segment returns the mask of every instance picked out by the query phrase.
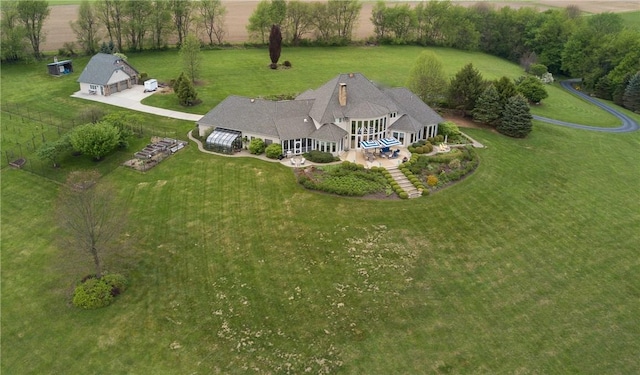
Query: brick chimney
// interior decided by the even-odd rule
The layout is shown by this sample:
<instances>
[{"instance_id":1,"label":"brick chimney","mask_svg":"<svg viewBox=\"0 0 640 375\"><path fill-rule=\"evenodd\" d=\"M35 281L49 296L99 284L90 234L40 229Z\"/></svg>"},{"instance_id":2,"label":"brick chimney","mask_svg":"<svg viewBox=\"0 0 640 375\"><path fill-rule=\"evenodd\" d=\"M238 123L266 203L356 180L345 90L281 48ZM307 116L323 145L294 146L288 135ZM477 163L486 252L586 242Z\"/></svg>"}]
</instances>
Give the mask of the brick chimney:
<instances>
[{"instance_id":1,"label":"brick chimney","mask_svg":"<svg viewBox=\"0 0 640 375\"><path fill-rule=\"evenodd\" d=\"M347 84L345 83L340 83L339 92L339 102L340 106L346 106L347 102Z\"/></svg>"}]
</instances>

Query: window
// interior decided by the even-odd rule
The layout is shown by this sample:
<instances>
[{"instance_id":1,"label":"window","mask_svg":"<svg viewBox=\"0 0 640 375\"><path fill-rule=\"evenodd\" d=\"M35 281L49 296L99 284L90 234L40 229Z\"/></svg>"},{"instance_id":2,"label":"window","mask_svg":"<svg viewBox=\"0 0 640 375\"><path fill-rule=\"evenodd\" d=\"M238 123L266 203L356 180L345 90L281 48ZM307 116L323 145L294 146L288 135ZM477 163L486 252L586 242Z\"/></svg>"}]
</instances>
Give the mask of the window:
<instances>
[{"instance_id":1,"label":"window","mask_svg":"<svg viewBox=\"0 0 640 375\"><path fill-rule=\"evenodd\" d=\"M98 86L93 84L91 84L90 87L91 90L97 90L98 88Z\"/></svg>"}]
</instances>

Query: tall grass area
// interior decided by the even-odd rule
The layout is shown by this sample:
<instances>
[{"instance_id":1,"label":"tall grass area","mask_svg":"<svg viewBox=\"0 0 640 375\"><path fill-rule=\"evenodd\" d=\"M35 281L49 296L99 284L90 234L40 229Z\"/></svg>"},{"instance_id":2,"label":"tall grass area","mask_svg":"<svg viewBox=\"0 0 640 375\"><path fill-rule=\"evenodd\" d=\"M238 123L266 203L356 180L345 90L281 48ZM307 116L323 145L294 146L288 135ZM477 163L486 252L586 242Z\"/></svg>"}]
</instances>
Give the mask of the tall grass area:
<instances>
[{"instance_id":1,"label":"tall grass area","mask_svg":"<svg viewBox=\"0 0 640 375\"><path fill-rule=\"evenodd\" d=\"M336 197L307 191L296 184L292 170L276 163L203 154L190 146L143 174L117 165L103 178L119 187L113 203L130 209L130 221L121 253L105 256L106 269L125 273L132 285L111 307L92 311L79 311L68 304L74 282L91 271L91 259L59 246L53 211L59 184L3 165L1 172L1 372L9 374L158 374L329 373L352 374L490 373L640 373L640 323L640 259L640 208L637 157L640 133L606 134L535 123L533 132L525 140L511 139L485 130L464 129L488 148L478 150L481 161L477 171L460 183L430 196L414 200L381 201ZM246 86L279 92L318 86L297 77L272 86L246 70ZM315 78L319 83L359 64L355 60ZM19 89L2 70L2 96ZM385 61L390 76L396 69L395 60L406 48L400 48ZM236 51L214 51L222 62ZM388 84L400 85L406 72L398 73ZM224 78L239 90L245 83ZM153 55L129 57L143 63ZM375 80L386 78L381 66Z\"/></svg>"}]
</instances>

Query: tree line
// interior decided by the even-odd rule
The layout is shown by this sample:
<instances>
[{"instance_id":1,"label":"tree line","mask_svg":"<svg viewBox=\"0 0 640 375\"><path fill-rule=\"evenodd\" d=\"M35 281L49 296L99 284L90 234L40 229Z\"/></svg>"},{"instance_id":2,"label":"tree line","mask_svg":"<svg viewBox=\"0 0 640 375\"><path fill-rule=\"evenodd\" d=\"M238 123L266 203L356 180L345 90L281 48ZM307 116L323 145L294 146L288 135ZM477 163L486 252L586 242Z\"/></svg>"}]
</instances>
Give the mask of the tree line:
<instances>
[{"instance_id":1,"label":"tree line","mask_svg":"<svg viewBox=\"0 0 640 375\"><path fill-rule=\"evenodd\" d=\"M180 47L190 33L206 35L208 45L222 44L225 36L224 22L227 9L220 0L138 0L134 1L122 0L98 0L94 1L82 0L76 20L69 23L76 36L76 40L65 43L62 54L82 53L88 55L97 53L106 45L112 45L111 49L119 52L169 48L170 44ZM41 29L45 20L50 14L49 3L45 0L2 0L2 21L0 27L2 34L1 57L3 61L12 61L24 59L30 55L37 59L41 58L40 43L46 38ZM31 46L30 53L28 47L29 41Z\"/></svg>"}]
</instances>

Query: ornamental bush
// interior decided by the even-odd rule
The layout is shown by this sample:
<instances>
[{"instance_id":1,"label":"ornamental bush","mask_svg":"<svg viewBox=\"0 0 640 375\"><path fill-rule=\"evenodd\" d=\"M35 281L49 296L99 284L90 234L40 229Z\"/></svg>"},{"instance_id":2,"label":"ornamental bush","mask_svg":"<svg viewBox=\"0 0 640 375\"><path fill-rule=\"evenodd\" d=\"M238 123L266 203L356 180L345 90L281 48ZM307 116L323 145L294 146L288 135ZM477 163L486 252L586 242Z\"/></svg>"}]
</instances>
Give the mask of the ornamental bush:
<instances>
[{"instance_id":1,"label":"ornamental bush","mask_svg":"<svg viewBox=\"0 0 640 375\"><path fill-rule=\"evenodd\" d=\"M438 183L438 177L433 175L429 175L428 177L427 175L427 185L431 187L436 186Z\"/></svg>"},{"instance_id":2,"label":"ornamental bush","mask_svg":"<svg viewBox=\"0 0 640 375\"><path fill-rule=\"evenodd\" d=\"M312 162L319 163L330 163L335 161L336 159L332 154L328 152L324 152L317 150L313 150L303 155L306 159Z\"/></svg>"},{"instance_id":3,"label":"ornamental bush","mask_svg":"<svg viewBox=\"0 0 640 375\"><path fill-rule=\"evenodd\" d=\"M266 147L265 152L267 157L271 159L277 159L281 154L282 156L282 149L281 145L276 143L273 143Z\"/></svg>"},{"instance_id":4,"label":"ornamental bush","mask_svg":"<svg viewBox=\"0 0 640 375\"><path fill-rule=\"evenodd\" d=\"M102 279L90 278L85 281L76 287L73 298L73 305L80 308L87 309L95 309L108 306L113 301L112 286Z\"/></svg>"},{"instance_id":5,"label":"ornamental bush","mask_svg":"<svg viewBox=\"0 0 640 375\"><path fill-rule=\"evenodd\" d=\"M108 306L113 302L114 297L122 293L127 289L128 283L125 277L120 274L105 274L100 278L96 278L92 276L85 277L75 289L72 301L74 306L85 309L95 309Z\"/></svg>"},{"instance_id":6,"label":"ornamental bush","mask_svg":"<svg viewBox=\"0 0 640 375\"><path fill-rule=\"evenodd\" d=\"M251 141L248 148L251 154L259 155L265 152L265 144L263 140L259 138L255 138L251 140Z\"/></svg>"}]
</instances>

